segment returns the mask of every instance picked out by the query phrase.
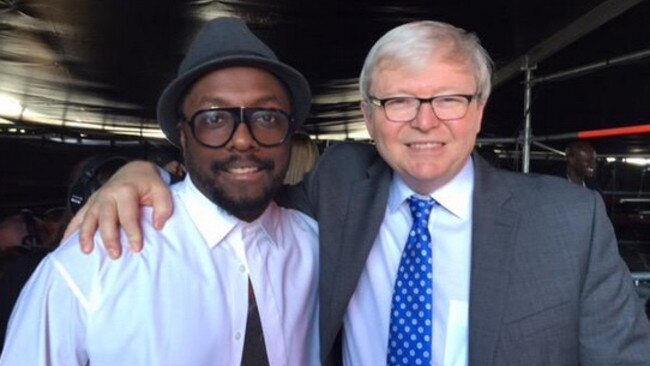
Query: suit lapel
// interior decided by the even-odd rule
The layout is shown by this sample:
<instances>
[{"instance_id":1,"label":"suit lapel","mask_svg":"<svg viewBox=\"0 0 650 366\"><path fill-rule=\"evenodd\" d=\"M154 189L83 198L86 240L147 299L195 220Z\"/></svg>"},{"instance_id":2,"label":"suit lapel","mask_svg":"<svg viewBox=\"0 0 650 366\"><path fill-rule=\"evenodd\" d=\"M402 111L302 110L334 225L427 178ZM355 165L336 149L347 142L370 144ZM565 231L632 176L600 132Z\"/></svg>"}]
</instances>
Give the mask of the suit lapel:
<instances>
[{"instance_id":1,"label":"suit lapel","mask_svg":"<svg viewBox=\"0 0 650 366\"><path fill-rule=\"evenodd\" d=\"M391 171L382 159L378 159L368 170L367 178L354 183L351 188L349 203L344 222L342 242L336 269L336 281L337 289L330 303L331 315L330 320L336 325L330 329L341 329L344 315L352 295L355 290L373 244L385 215L391 178ZM327 349L331 348L336 334L328 334L328 339L323 343Z\"/></svg>"},{"instance_id":2,"label":"suit lapel","mask_svg":"<svg viewBox=\"0 0 650 366\"><path fill-rule=\"evenodd\" d=\"M470 329L469 340L469 366L491 365L503 316L507 292L509 266L518 217L517 213L504 207L510 196L510 192L505 183L500 177L500 173L476 154L474 156L475 172L475 186L473 196L472 266L471 270L469 324Z\"/></svg>"},{"instance_id":3,"label":"suit lapel","mask_svg":"<svg viewBox=\"0 0 650 366\"><path fill-rule=\"evenodd\" d=\"M505 207L511 193L500 177L500 173L476 154L473 156L475 167L475 185L473 197L472 262L470 285L469 342L469 366L487 366L492 362L505 307L511 251L514 243L514 235L518 218L517 213ZM330 299L329 304L321 304L331 309L330 316L320 320L328 321L328 328L335 331L328 332L321 345L325 347L321 352L328 353L331 349L342 323L349 301L355 289L385 214L391 178L391 170L383 160L379 159L368 171L367 178L352 185L339 257L336 263L336 280L337 290Z\"/></svg>"}]
</instances>

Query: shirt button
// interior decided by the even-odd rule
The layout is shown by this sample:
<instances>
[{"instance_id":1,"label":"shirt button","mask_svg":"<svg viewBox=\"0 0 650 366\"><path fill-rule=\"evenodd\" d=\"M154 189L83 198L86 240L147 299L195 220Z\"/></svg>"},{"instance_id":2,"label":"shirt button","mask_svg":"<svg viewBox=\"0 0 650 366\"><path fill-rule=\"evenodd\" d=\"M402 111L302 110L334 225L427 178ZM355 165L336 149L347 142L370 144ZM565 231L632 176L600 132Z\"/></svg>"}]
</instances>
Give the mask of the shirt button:
<instances>
[{"instance_id":1,"label":"shirt button","mask_svg":"<svg viewBox=\"0 0 650 366\"><path fill-rule=\"evenodd\" d=\"M235 335L235 339L237 340L241 339L241 332L236 332Z\"/></svg>"},{"instance_id":2,"label":"shirt button","mask_svg":"<svg viewBox=\"0 0 650 366\"><path fill-rule=\"evenodd\" d=\"M239 270L241 271L239 272L245 273L246 271L246 266L244 265L240 265Z\"/></svg>"}]
</instances>

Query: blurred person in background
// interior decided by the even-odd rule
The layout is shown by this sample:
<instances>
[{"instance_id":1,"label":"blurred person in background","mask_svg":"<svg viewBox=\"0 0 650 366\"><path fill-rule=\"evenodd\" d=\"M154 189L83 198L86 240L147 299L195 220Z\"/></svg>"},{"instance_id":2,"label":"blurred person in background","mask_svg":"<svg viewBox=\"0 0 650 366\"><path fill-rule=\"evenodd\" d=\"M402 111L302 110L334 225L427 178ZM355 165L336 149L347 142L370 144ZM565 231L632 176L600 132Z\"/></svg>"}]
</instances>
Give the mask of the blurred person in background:
<instances>
[{"instance_id":1,"label":"blurred person in background","mask_svg":"<svg viewBox=\"0 0 650 366\"><path fill-rule=\"evenodd\" d=\"M176 151L160 148L156 148L147 155L147 159L166 171L171 175L171 182L176 182L182 180L186 173L186 170L182 162L182 157Z\"/></svg>"},{"instance_id":2,"label":"blurred person in background","mask_svg":"<svg viewBox=\"0 0 650 366\"><path fill-rule=\"evenodd\" d=\"M593 190L598 190L598 186L596 182L596 177L597 163L596 159L597 155L595 150L591 144L585 141L578 140L569 144L566 149L566 177L571 182Z\"/></svg>"},{"instance_id":3,"label":"blurred person in background","mask_svg":"<svg viewBox=\"0 0 650 366\"><path fill-rule=\"evenodd\" d=\"M292 136L291 145L291 156L288 170L283 184L294 185L302 181L305 174L312 170L319 156L319 152L318 147L315 142L311 139L309 135L302 133L297 133Z\"/></svg>"},{"instance_id":4,"label":"blurred person in background","mask_svg":"<svg viewBox=\"0 0 650 366\"><path fill-rule=\"evenodd\" d=\"M46 210L40 218L28 210L24 210L19 214L7 218L0 223L0 355L2 351L9 318L22 288L44 257L58 246L62 238L64 230L70 218L80 208L90 195L105 183L116 170L129 160L125 157L108 154L99 154L83 160L75 165L70 175L69 192L67 197L68 207L57 207Z\"/></svg>"}]
</instances>

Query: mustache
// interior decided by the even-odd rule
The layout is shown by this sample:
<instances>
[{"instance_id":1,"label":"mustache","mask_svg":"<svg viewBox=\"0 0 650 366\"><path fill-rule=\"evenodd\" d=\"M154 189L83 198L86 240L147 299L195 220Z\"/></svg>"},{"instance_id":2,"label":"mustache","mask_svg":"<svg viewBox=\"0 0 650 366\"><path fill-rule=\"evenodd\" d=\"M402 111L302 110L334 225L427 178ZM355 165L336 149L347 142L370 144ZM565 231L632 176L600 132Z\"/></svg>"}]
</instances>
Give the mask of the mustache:
<instances>
[{"instance_id":1,"label":"mustache","mask_svg":"<svg viewBox=\"0 0 650 366\"><path fill-rule=\"evenodd\" d=\"M273 170L275 167L275 162L272 160L264 159L251 155L243 156L245 155L233 155L224 160L220 161L216 161L211 164L210 168L213 173L218 173L223 171L227 171L232 168L241 167L245 166L250 167L250 166L255 167L261 170Z\"/></svg>"}]
</instances>

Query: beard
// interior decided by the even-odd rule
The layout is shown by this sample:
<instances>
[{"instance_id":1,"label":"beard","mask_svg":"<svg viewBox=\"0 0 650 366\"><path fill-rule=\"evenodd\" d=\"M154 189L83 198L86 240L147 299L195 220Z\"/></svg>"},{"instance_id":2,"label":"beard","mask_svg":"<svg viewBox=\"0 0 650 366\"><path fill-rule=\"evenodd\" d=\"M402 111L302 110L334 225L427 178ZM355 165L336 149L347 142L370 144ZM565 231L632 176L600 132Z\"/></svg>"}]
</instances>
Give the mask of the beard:
<instances>
[{"instance_id":1,"label":"beard","mask_svg":"<svg viewBox=\"0 0 650 366\"><path fill-rule=\"evenodd\" d=\"M244 221L251 222L260 216L266 209L283 183L286 167L275 175L275 161L262 159L254 156L234 155L223 161L216 161L211 164L207 173L199 169L191 154L187 154L185 158L188 171L193 182L206 197L230 214ZM234 166L241 165L242 161L255 166L261 171L271 172L272 177L271 182L262 187L262 191L255 195L247 194L242 187L224 186L216 183L218 176L225 173Z\"/></svg>"}]
</instances>

